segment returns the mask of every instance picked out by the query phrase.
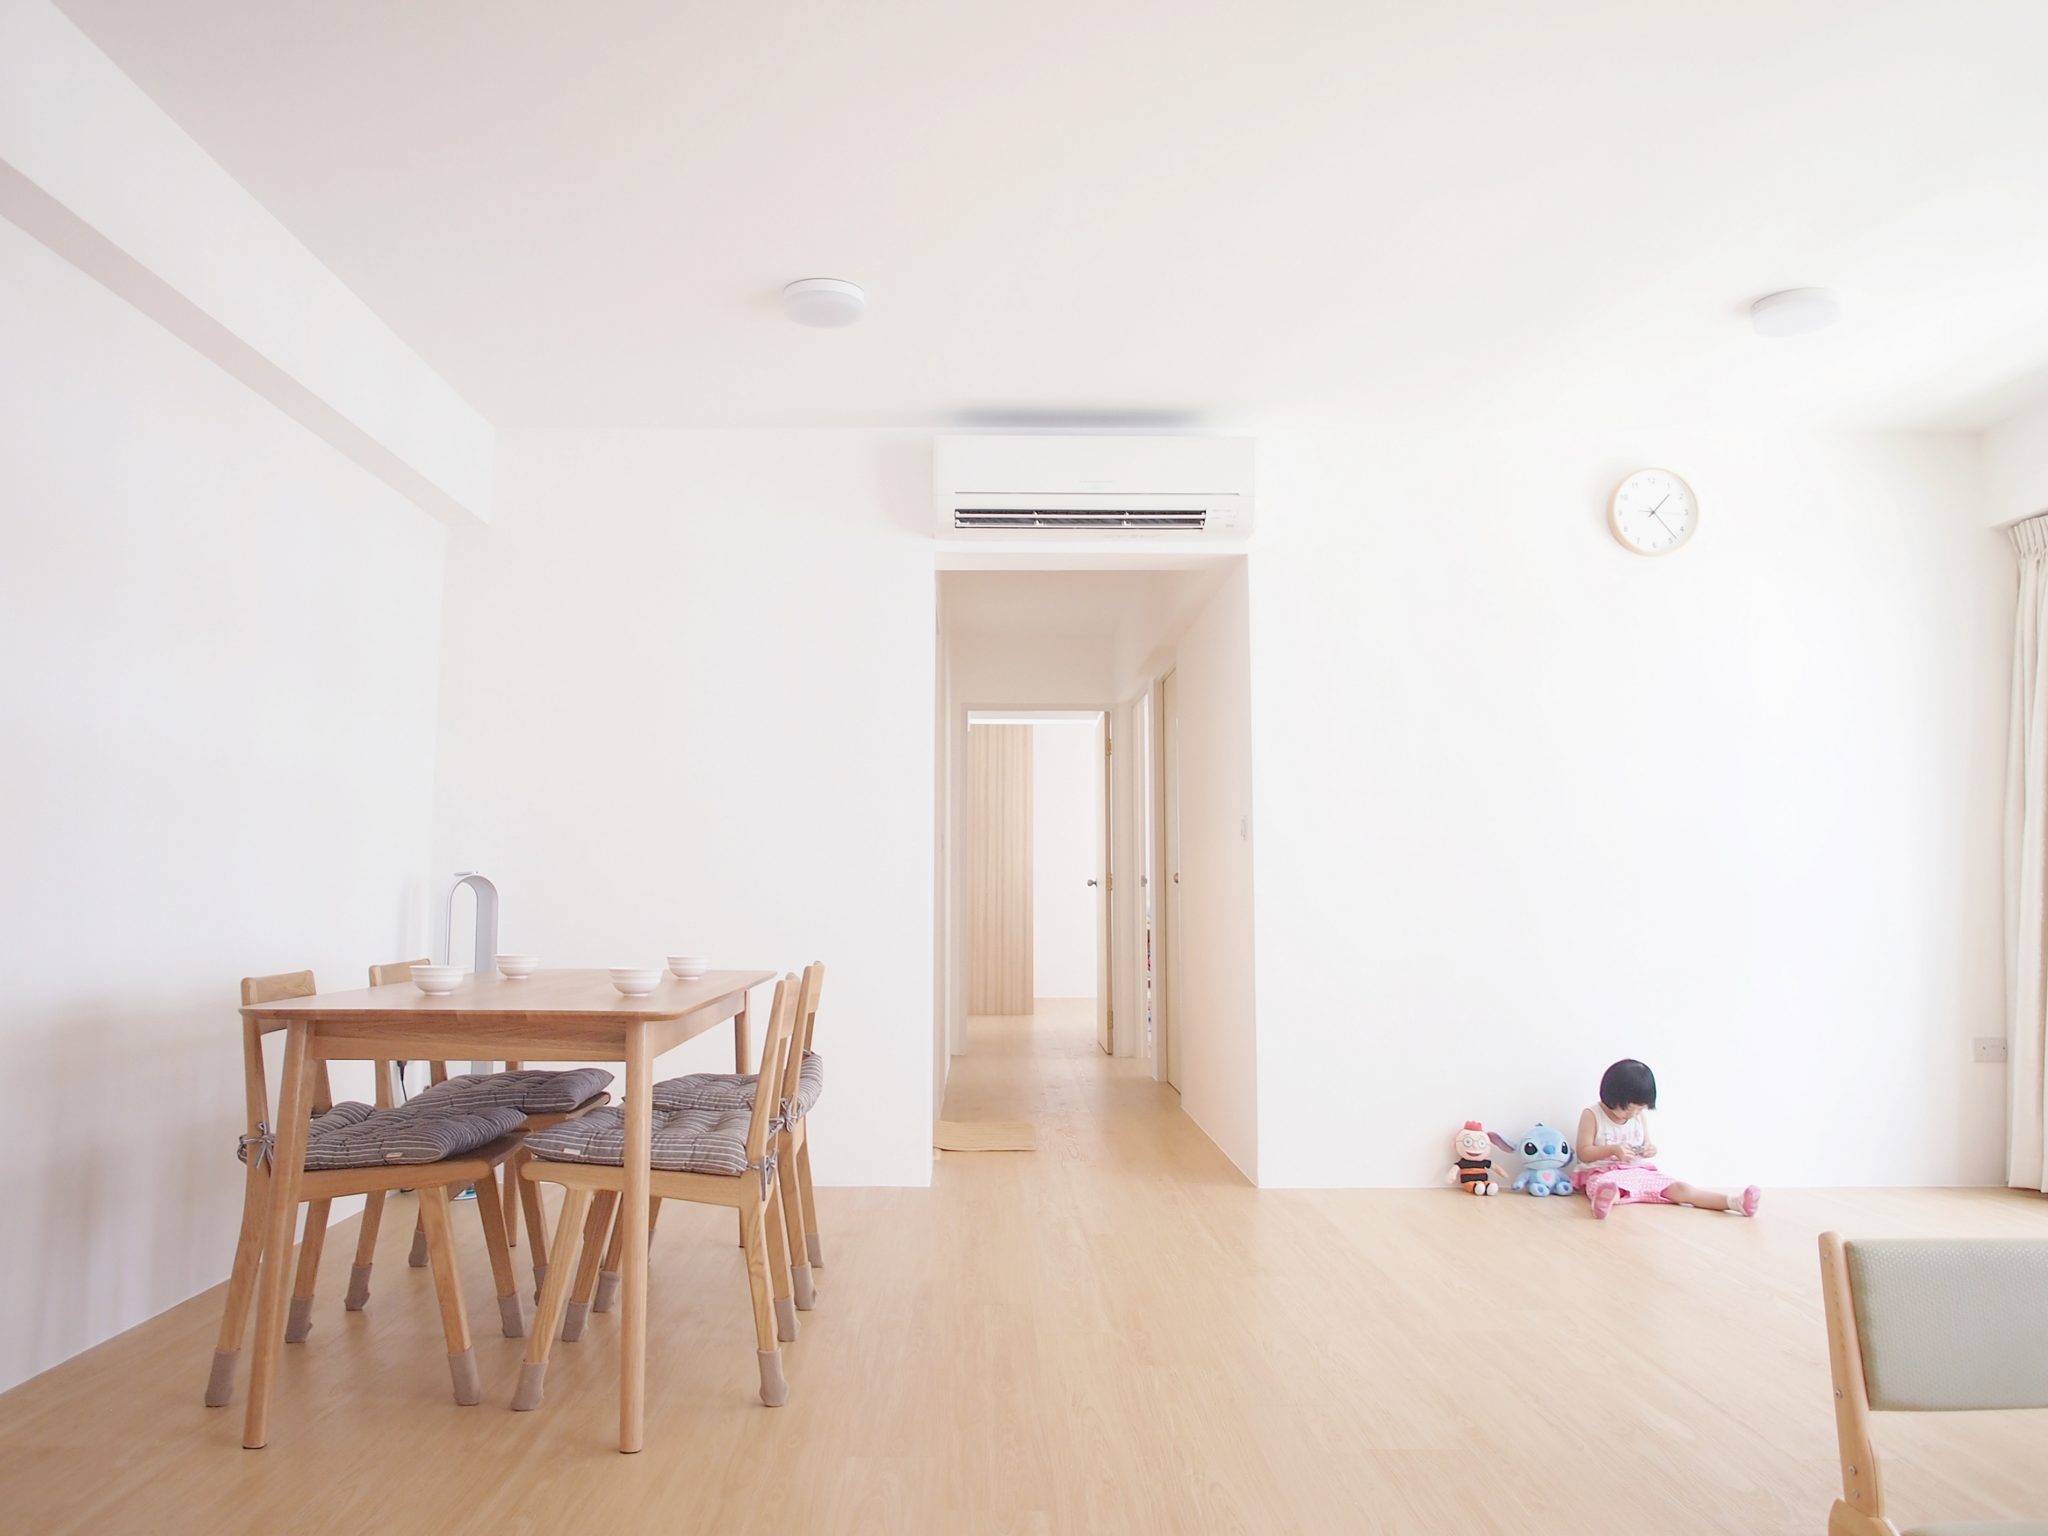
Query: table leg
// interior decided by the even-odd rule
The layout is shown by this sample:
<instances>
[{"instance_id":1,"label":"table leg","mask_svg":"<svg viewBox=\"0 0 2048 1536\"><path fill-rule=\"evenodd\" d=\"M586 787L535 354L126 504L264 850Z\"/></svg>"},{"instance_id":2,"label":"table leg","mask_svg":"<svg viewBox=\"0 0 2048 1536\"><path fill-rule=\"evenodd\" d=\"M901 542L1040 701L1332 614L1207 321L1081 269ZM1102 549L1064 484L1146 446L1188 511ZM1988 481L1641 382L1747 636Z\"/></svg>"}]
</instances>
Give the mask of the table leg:
<instances>
[{"instance_id":1,"label":"table leg","mask_svg":"<svg viewBox=\"0 0 2048 1536\"><path fill-rule=\"evenodd\" d=\"M634 1022L628 1026L625 1065L625 1130L623 1188L619 1224L623 1231L621 1317L620 1452L637 1453L643 1445L643 1433L648 1287L648 1230L643 1214L647 1209L650 1191L652 1061L645 1023Z\"/></svg>"},{"instance_id":2,"label":"table leg","mask_svg":"<svg viewBox=\"0 0 2048 1536\"><path fill-rule=\"evenodd\" d=\"M295 1020L288 1025L269 1183L269 1201L257 1301L256 1334L243 1446L259 1449L266 1444L268 1411L283 1334L293 1270L293 1241L308 1134L313 1072L309 1052L310 1024Z\"/></svg>"}]
</instances>

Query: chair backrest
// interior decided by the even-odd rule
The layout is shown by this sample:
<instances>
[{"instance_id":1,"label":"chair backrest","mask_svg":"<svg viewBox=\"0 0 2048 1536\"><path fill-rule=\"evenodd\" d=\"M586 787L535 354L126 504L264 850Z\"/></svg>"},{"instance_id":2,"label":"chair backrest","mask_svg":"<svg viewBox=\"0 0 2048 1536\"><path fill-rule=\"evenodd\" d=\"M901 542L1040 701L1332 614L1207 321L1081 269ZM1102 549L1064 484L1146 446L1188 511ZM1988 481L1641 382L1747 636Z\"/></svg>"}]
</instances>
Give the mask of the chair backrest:
<instances>
[{"instance_id":1,"label":"chair backrest","mask_svg":"<svg viewBox=\"0 0 2048 1536\"><path fill-rule=\"evenodd\" d=\"M768 1027L763 1041L759 1069L759 1083L766 1084L782 1081L791 1057L798 1009L799 983L794 973L778 980ZM763 1163L771 1127L779 1113L780 1105L774 1095L756 1091L747 1141L747 1158L750 1165L758 1166Z\"/></svg>"},{"instance_id":2,"label":"chair backrest","mask_svg":"<svg viewBox=\"0 0 2048 1536\"><path fill-rule=\"evenodd\" d=\"M373 987L411 981L412 966L433 964L425 957L419 959L369 966L369 984ZM376 1102L379 1107L388 1107L393 1103L392 1074L399 1068L396 1061L376 1062ZM430 1082L438 1083L447 1080L446 1061L429 1061Z\"/></svg>"},{"instance_id":3,"label":"chair backrest","mask_svg":"<svg viewBox=\"0 0 2048 1536\"><path fill-rule=\"evenodd\" d=\"M278 1026L265 1026L245 1015L241 1018L245 1077L245 1105L248 1136L258 1136L270 1122L269 1095L261 1037ZM257 977L244 977L240 984L240 998L244 1007L313 995L317 987L311 970ZM333 1107L327 1069L323 1061L314 1074L314 1111L322 1114Z\"/></svg>"},{"instance_id":4,"label":"chair backrest","mask_svg":"<svg viewBox=\"0 0 2048 1536\"><path fill-rule=\"evenodd\" d=\"M1934 1239L1930 1240L1850 1240L1844 1246L1869 1405L1881 1412L2048 1408L2048 1241Z\"/></svg>"},{"instance_id":5,"label":"chair backrest","mask_svg":"<svg viewBox=\"0 0 2048 1536\"><path fill-rule=\"evenodd\" d=\"M1875 1522L1883 1519L1881 1480L1869 1429L1871 1411L1932 1411L2048 1407L2048 1241L1978 1240L1846 1240L1831 1231L1820 1238L1823 1289L1845 1506Z\"/></svg>"},{"instance_id":6,"label":"chair backrest","mask_svg":"<svg viewBox=\"0 0 2048 1536\"><path fill-rule=\"evenodd\" d=\"M811 1050L824 974L823 962L813 962L805 968L797 998L790 1045L781 1079L780 1101L789 1102L797 1097L803 1056Z\"/></svg>"}]
</instances>

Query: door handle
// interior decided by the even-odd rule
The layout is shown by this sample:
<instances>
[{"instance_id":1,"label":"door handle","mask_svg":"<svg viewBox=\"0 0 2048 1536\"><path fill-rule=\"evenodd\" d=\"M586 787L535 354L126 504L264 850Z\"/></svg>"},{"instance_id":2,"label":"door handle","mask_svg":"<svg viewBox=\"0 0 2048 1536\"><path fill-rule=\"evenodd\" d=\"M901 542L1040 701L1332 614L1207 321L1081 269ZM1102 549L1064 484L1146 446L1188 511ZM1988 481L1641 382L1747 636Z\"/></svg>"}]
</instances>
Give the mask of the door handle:
<instances>
[{"instance_id":1,"label":"door handle","mask_svg":"<svg viewBox=\"0 0 2048 1536\"><path fill-rule=\"evenodd\" d=\"M1099 882L1094 878L1088 878L1085 883L1087 887L1097 887Z\"/></svg>"}]
</instances>

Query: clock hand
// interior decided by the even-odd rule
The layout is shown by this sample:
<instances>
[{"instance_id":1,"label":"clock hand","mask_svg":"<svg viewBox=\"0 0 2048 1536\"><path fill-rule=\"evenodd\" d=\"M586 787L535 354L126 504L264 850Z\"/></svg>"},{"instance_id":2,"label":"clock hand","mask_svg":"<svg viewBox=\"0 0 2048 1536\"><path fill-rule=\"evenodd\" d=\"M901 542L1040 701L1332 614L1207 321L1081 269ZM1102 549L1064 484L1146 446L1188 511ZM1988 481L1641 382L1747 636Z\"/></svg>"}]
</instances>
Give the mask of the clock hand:
<instances>
[{"instance_id":1,"label":"clock hand","mask_svg":"<svg viewBox=\"0 0 2048 1536\"><path fill-rule=\"evenodd\" d=\"M1659 516L1656 510L1652 509L1650 515L1671 534L1674 539L1678 537L1676 530L1672 529L1668 523Z\"/></svg>"},{"instance_id":2,"label":"clock hand","mask_svg":"<svg viewBox=\"0 0 2048 1536\"><path fill-rule=\"evenodd\" d=\"M1667 492L1666 496L1659 501L1656 506L1650 509L1650 515L1655 516L1665 502L1668 501L1670 493Z\"/></svg>"}]
</instances>

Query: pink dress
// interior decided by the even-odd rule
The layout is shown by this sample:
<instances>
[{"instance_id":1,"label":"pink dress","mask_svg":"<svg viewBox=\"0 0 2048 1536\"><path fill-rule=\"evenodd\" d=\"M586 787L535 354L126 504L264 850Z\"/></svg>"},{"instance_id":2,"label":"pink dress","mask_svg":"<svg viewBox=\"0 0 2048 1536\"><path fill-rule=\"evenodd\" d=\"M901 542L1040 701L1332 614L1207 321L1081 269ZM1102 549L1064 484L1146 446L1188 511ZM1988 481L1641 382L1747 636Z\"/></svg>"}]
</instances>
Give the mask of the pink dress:
<instances>
[{"instance_id":1,"label":"pink dress","mask_svg":"<svg viewBox=\"0 0 2048 1536\"><path fill-rule=\"evenodd\" d=\"M1605 1161L1579 1164L1573 1180L1590 1199L1604 1186L1615 1189L1615 1203L1672 1203L1665 1193L1677 1180L1661 1172L1652 1162L1615 1163ZM1647 1130L1641 1114L1625 1122L1615 1123L1601 1106L1589 1107L1596 1127L1595 1145L1626 1147L1633 1152L1647 1144Z\"/></svg>"}]
</instances>

